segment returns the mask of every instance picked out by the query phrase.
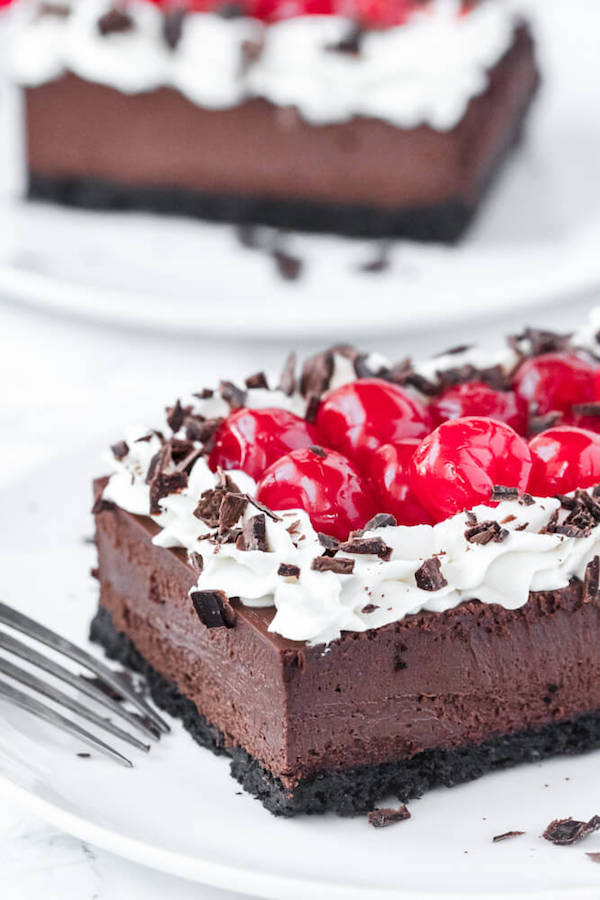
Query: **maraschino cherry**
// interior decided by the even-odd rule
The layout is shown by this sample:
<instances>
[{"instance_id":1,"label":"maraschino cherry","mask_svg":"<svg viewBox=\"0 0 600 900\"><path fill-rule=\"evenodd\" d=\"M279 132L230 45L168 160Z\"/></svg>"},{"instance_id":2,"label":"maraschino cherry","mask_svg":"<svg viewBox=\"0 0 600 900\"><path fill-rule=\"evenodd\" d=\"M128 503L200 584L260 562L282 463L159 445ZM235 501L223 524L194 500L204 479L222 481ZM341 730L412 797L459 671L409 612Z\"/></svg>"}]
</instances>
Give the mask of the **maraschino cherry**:
<instances>
[{"instance_id":1,"label":"maraschino cherry","mask_svg":"<svg viewBox=\"0 0 600 900\"><path fill-rule=\"evenodd\" d=\"M449 388L430 404L430 410L436 425L448 420L469 416L484 416L507 424L520 434L525 434L527 429L527 403L513 392L496 390L481 382L467 382Z\"/></svg>"},{"instance_id":2,"label":"maraschino cherry","mask_svg":"<svg viewBox=\"0 0 600 900\"><path fill-rule=\"evenodd\" d=\"M321 443L337 450L360 466L367 465L371 454L380 444L397 442L408 438L423 438L432 428L431 418L427 408L421 400L402 388L377 378L365 378L346 384L330 392L321 404L317 415L316 426Z\"/></svg>"},{"instance_id":3,"label":"maraschino cherry","mask_svg":"<svg viewBox=\"0 0 600 900\"><path fill-rule=\"evenodd\" d=\"M417 498L437 521L480 503L489 503L492 487L496 485L515 487L522 491L526 489L532 465L531 452L526 442L507 424L483 417L466 417L445 422L423 440L417 449L410 463L410 481Z\"/></svg>"},{"instance_id":4,"label":"maraschino cherry","mask_svg":"<svg viewBox=\"0 0 600 900\"><path fill-rule=\"evenodd\" d=\"M242 408L229 415L217 432L214 446L209 458L209 466L214 471L219 466L224 469L241 469L254 478L258 479L269 465L292 450L309 446L315 443L314 428L304 420L290 412L282 409L268 408L259 410Z\"/></svg>"},{"instance_id":5,"label":"maraschino cherry","mask_svg":"<svg viewBox=\"0 0 600 900\"><path fill-rule=\"evenodd\" d=\"M393 444L385 444L376 449L371 456L368 468L373 494L377 511L392 514L399 525L431 524L431 518L419 502L410 484L409 464L420 442L419 438L409 438L404 441Z\"/></svg>"},{"instance_id":6,"label":"maraschino cherry","mask_svg":"<svg viewBox=\"0 0 600 900\"><path fill-rule=\"evenodd\" d=\"M342 540L347 538L350 531L361 528L375 512L363 478L349 460L337 452L314 447L294 451L280 458L267 469L258 485L257 499L273 510L302 509L307 512L315 529Z\"/></svg>"},{"instance_id":7,"label":"maraschino cherry","mask_svg":"<svg viewBox=\"0 0 600 900\"><path fill-rule=\"evenodd\" d=\"M529 492L537 496L550 496L556 493L565 493L575 489L589 487L600 482L600 437L597 433L571 426L559 426L547 430L534 437L530 442L533 464L528 487Z\"/></svg>"},{"instance_id":8,"label":"maraschino cherry","mask_svg":"<svg viewBox=\"0 0 600 900\"><path fill-rule=\"evenodd\" d=\"M526 360L518 369L514 377L513 388L516 394L526 402L531 413L535 415L544 415L553 411L570 412L572 405L591 401L595 399L595 378L598 366L574 353L551 352Z\"/></svg>"}]
</instances>

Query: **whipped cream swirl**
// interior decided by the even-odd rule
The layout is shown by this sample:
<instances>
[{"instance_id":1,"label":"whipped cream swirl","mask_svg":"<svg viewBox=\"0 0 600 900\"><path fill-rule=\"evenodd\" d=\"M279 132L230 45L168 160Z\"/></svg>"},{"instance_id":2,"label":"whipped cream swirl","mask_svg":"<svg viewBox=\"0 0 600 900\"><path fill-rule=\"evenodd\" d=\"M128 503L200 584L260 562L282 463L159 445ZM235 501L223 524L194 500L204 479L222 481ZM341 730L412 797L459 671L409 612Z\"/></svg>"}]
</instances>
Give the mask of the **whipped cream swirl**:
<instances>
[{"instance_id":1,"label":"whipped cream swirl","mask_svg":"<svg viewBox=\"0 0 600 900\"><path fill-rule=\"evenodd\" d=\"M181 547L202 556L203 568L196 587L201 590L221 590L247 605L272 607L276 610L269 629L289 639L322 645L336 639L345 631L362 632L425 610L443 612L471 598L513 610L526 604L530 591L564 589L572 577L584 578L587 565L600 551L600 525L584 536L572 537L543 531L555 514L560 522L567 514L556 498L534 498L532 502L505 499L495 507L479 506L471 510L479 522L496 522L509 533L501 541L482 544L470 542L465 533L471 521L465 512L433 526L389 526L365 532L364 538L378 537L392 550L388 558L343 552L337 554L355 561L351 575L312 569L313 560L323 554L323 547L304 510L276 511L277 518L266 517L266 550L241 550L234 544L208 540L216 533L193 514L203 493L218 486L218 476L210 470L203 456L193 464L186 488L159 500L160 513L152 517L161 529L152 540L159 547ZM127 435L128 454L116 461L110 456L113 471L103 496L133 514L149 515L149 487L145 479L151 459L162 446L159 437L140 427ZM416 369L427 377L455 365L501 365L510 370L517 358L514 349L506 348L493 354L474 348L419 364ZM296 393L288 397L279 390L249 389L246 404L254 409L280 405L302 414L305 400ZM181 403L206 418L227 415L228 406L218 393L207 399L183 398ZM437 557L445 585L436 591L423 590L415 576L425 561ZM572 339L575 346L598 353L597 335L600 328L600 310L596 310L588 323ZM330 389L357 377L347 357L336 353ZM240 491L253 498L256 488L254 480L241 471L228 472ZM297 567L298 575L278 575L281 564ZM240 525L258 512L250 503L239 520ZM375 370L385 361L374 353L366 361Z\"/></svg>"},{"instance_id":2,"label":"whipped cream swirl","mask_svg":"<svg viewBox=\"0 0 600 900\"><path fill-rule=\"evenodd\" d=\"M69 15L40 14L34 0L20 0L15 4L11 67L16 82L32 87L54 79L67 71L130 94L166 86L179 90L194 103L209 108L227 108L253 97L262 97L277 105L295 107L303 118L312 123L342 122L358 115L377 117L407 129L425 123L439 130L452 129L462 118L470 100L488 87L488 72L509 49L520 15L515 0L485 0L465 16L458 0L435 0L426 10L416 13L405 25L364 34L359 55L333 49L350 34L351 21L339 16L299 16L269 26L250 18L226 19L212 13L189 13L184 20L181 40L172 52L162 37L162 13L154 3L132 0L126 7L134 25L130 30L101 35L97 20L111 8L110 0L72 0ZM248 41L263 49L252 62L243 54Z\"/></svg>"}]
</instances>

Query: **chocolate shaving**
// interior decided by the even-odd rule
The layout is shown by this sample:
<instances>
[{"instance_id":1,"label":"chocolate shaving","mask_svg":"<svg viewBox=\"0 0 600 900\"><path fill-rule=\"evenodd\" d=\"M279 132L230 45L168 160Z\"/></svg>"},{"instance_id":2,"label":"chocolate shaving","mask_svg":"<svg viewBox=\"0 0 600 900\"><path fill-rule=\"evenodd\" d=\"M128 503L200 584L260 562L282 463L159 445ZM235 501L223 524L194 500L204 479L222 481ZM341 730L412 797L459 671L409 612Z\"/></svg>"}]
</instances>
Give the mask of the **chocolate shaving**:
<instances>
[{"instance_id":1,"label":"chocolate shaving","mask_svg":"<svg viewBox=\"0 0 600 900\"><path fill-rule=\"evenodd\" d=\"M355 538L339 544L339 550L343 552L355 554L370 554L378 556L381 559L386 561L390 559L392 552L392 548L387 545L380 537L373 537L371 538Z\"/></svg>"},{"instance_id":2,"label":"chocolate shaving","mask_svg":"<svg viewBox=\"0 0 600 900\"><path fill-rule=\"evenodd\" d=\"M197 398L202 400L211 399L214 395L214 390L209 388L203 388L202 390L193 394Z\"/></svg>"},{"instance_id":3,"label":"chocolate shaving","mask_svg":"<svg viewBox=\"0 0 600 900\"><path fill-rule=\"evenodd\" d=\"M203 492L194 511L194 516L204 522L210 528L216 528L219 526L221 505L224 497L224 491L220 488L209 489Z\"/></svg>"},{"instance_id":4,"label":"chocolate shaving","mask_svg":"<svg viewBox=\"0 0 600 900\"><path fill-rule=\"evenodd\" d=\"M174 433L178 432L182 426L184 421L185 412L178 398L174 406L167 409L167 414L166 419L169 426Z\"/></svg>"},{"instance_id":5,"label":"chocolate shaving","mask_svg":"<svg viewBox=\"0 0 600 900\"><path fill-rule=\"evenodd\" d=\"M598 598L600 591L600 556L596 555L587 565L585 571L583 587L583 602L588 603Z\"/></svg>"},{"instance_id":6,"label":"chocolate shaving","mask_svg":"<svg viewBox=\"0 0 600 900\"><path fill-rule=\"evenodd\" d=\"M586 852L586 856L593 862L596 863L600 863L600 852Z\"/></svg>"},{"instance_id":7,"label":"chocolate shaving","mask_svg":"<svg viewBox=\"0 0 600 900\"><path fill-rule=\"evenodd\" d=\"M378 513L367 522L361 532L362 533L380 528L397 526L397 520L393 515L384 513ZM359 536L357 532L355 536Z\"/></svg>"},{"instance_id":8,"label":"chocolate shaving","mask_svg":"<svg viewBox=\"0 0 600 900\"><path fill-rule=\"evenodd\" d=\"M251 40L247 39L242 42L241 47L242 59L241 61L243 69L246 69L260 59L264 49L264 41L260 39L256 40Z\"/></svg>"},{"instance_id":9,"label":"chocolate shaving","mask_svg":"<svg viewBox=\"0 0 600 900\"><path fill-rule=\"evenodd\" d=\"M244 407L246 400L246 392L238 387L233 382L227 381L221 381L219 388L220 395L228 404L231 410L235 410Z\"/></svg>"},{"instance_id":10,"label":"chocolate shaving","mask_svg":"<svg viewBox=\"0 0 600 900\"><path fill-rule=\"evenodd\" d=\"M393 383L403 386L410 386L415 388L427 396L434 396L440 392L439 386L415 371L411 360L408 358L393 366L387 375L387 379Z\"/></svg>"},{"instance_id":11,"label":"chocolate shaving","mask_svg":"<svg viewBox=\"0 0 600 900\"><path fill-rule=\"evenodd\" d=\"M458 355L463 353L467 351L474 346L471 344L460 344L452 347L435 355L433 358L438 358L443 357L449 355Z\"/></svg>"},{"instance_id":12,"label":"chocolate shaving","mask_svg":"<svg viewBox=\"0 0 600 900\"><path fill-rule=\"evenodd\" d=\"M314 454L321 458L327 458L327 452L321 447L317 445L311 445L309 448Z\"/></svg>"},{"instance_id":13,"label":"chocolate shaving","mask_svg":"<svg viewBox=\"0 0 600 900\"><path fill-rule=\"evenodd\" d=\"M186 487L188 482L188 477L185 472L175 471L170 473L158 470L155 474L150 483L150 514L157 514L161 512L159 501L165 497Z\"/></svg>"},{"instance_id":14,"label":"chocolate shaving","mask_svg":"<svg viewBox=\"0 0 600 900\"><path fill-rule=\"evenodd\" d=\"M509 336L508 342L519 355L525 355L533 357L550 352L563 352L571 347L571 334L563 334L552 331L527 327L520 335ZM529 345L528 353L524 354L520 344L526 341Z\"/></svg>"},{"instance_id":15,"label":"chocolate shaving","mask_svg":"<svg viewBox=\"0 0 600 900\"><path fill-rule=\"evenodd\" d=\"M570 510L574 509L577 505L577 501L574 496L570 496L562 494L557 494L553 496L559 500L560 504L563 509Z\"/></svg>"},{"instance_id":16,"label":"chocolate shaving","mask_svg":"<svg viewBox=\"0 0 600 900\"><path fill-rule=\"evenodd\" d=\"M436 557L431 557L425 561L419 569L415 573L415 578L417 586L421 589L427 591L436 591L446 587L448 582L441 572L441 567L440 560Z\"/></svg>"},{"instance_id":17,"label":"chocolate shaving","mask_svg":"<svg viewBox=\"0 0 600 900\"><path fill-rule=\"evenodd\" d=\"M570 845L580 841L592 833L600 828L600 816L595 815L587 822L575 820L571 818L559 820L553 820L547 827L543 833L542 837L551 842L557 845Z\"/></svg>"},{"instance_id":18,"label":"chocolate shaving","mask_svg":"<svg viewBox=\"0 0 600 900\"><path fill-rule=\"evenodd\" d=\"M97 27L100 34L104 36L115 33L125 33L134 30L134 23L132 18L125 11L113 8L100 17L97 23Z\"/></svg>"},{"instance_id":19,"label":"chocolate shaving","mask_svg":"<svg viewBox=\"0 0 600 900\"><path fill-rule=\"evenodd\" d=\"M115 458L120 461L128 455L129 451L129 447L127 443L123 440L121 440L111 446L111 450Z\"/></svg>"},{"instance_id":20,"label":"chocolate shaving","mask_svg":"<svg viewBox=\"0 0 600 900\"><path fill-rule=\"evenodd\" d=\"M235 623L236 615L224 591L194 590L189 593L195 610L202 623L208 628L223 627L231 628Z\"/></svg>"},{"instance_id":21,"label":"chocolate shaving","mask_svg":"<svg viewBox=\"0 0 600 900\"><path fill-rule=\"evenodd\" d=\"M188 551L188 559L190 564L196 573L199 575L202 573L204 564L202 556L198 553L194 551Z\"/></svg>"},{"instance_id":22,"label":"chocolate shaving","mask_svg":"<svg viewBox=\"0 0 600 900\"><path fill-rule=\"evenodd\" d=\"M347 34L337 42L326 46L326 50L333 52L337 52L356 56L360 54L361 50L361 45L365 32L363 28L357 23L353 23L350 28Z\"/></svg>"},{"instance_id":23,"label":"chocolate shaving","mask_svg":"<svg viewBox=\"0 0 600 900\"><path fill-rule=\"evenodd\" d=\"M236 545L239 550L246 551L259 550L257 551L268 552L268 547L266 539L266 524L265 515L261 513L245 521L242 531L237 540Z\"/></svg>"},{"instance_id":24,"label":"chocolate shaving","mask_svg":"<svg viewBox=\"0 0 600 900\"><path fill-rule=\"evenodd\" d=\"M589 403L573 404L572 411L576 414L584 416L600 416L600 402L587 402Z\"/></svg>"},{"instance_id":25,"label":"chocolate shaving","mask_svg":"<svg viewBox=\"0 0 600 900\"><path fill-rule=\"evenodd\" d=\"M491 840L496 843L525 834L524 831L513 830L494 836Z\"/></svg>"},{"instance_id":26,"label":"chocolate shaving","mask_svg":"<svg viewBox=\"0 0 600 900\"><path fill-rule=\"evenodd\" d=\"M327 555L333 556L339 549L340 543L337 539L331 536L324 533L318 532L317 535L320 544L325 548Z\"/></svg>"},{"instance_id":27,"label":"chocolate shaving","mask_svg":"<svg viewBox=\"0 0 600 900\"><path fill-rule=\"evenodd\" d=\"M405 805L397 809L387 808L375 809L369 812L367 817L369 823L374 827L379 828L386 827L397 822L406 820L411 818L411 814Z\"/></svg>"},{"instance_id":28,"label":"chocolate shaving","mask_svg":"<svg viewBox=\"0 0 600 900\"><path fill-rule=\"evenodd\" d=\"M249 376L245 380L245 384L248 389L269 389L268 381L264 372L261 371Z\"/></svg>"},{"instance_id":29,"label":"chocolate shaving","mask_svg":"<svg viewBox=\"0 0 600 900\"><path fill-rule=\"evenodd\" d=\"M321 395L314 393L308 396L304 419L309 423L314 423L321 403Z\"/></svg>"},{"instance_id":30,"label":"chocolate shaving","mask_svg":"<svg viewBox=\"0 0 600 900\"><path fill-rule=\"evenodd\" d=\"M491 501L516 500L519 495L518 489L515 487L511 487L499 485L495 485L493 486L490 498Z\"/></svg>"},{"instance_id":31,"label":"chocolate shaving","mask_svg":"<svg viewBox=\"0 0 600 900\"><path fill-rule=\"evenodd\" d=\"M508 377L502 366L498 365L486 368L478 368L469 363L464 365L441 370L436 373L439 382L438 390L445 390L450 387L469 382L481 382L496 390L505 390L509 385Z\"/></svg>"},{"instance_id":32,"label":"chocolate shaving","mask_svg":"<svg viewBox=\"0 0 600 900\"><path fill-rule=\"evenodd\" d=\"M296 389L296 378L295 374L296 368L296 355L294 351L291 351L287 357L283 368L278 387L287 397L293 395Z\"/></svg>"},{"instance_id":33,"label":"chocolate shaving","mask_svg":"<svg viewBox=\"0 0 600 900\"><path fill-rule=\"evenodd\" d=\"M265 505L259 501L254 497L248 495L248 502L267 516L274 522L278 522L282 520L281 517L276 514Z\"/></svg>"},{"instance_id":34,"label":"chocolate shaving","mask_svg":"<svg viewBox=\"0 0 600 900\"><path fill-rule=\"evenodd\" d=\"M276 247L272 252L278 274L286 281L294 281L299 279L302 273L303 268L303 264L302 260L294 256L281 247Z\"/></svg>"},{"instance_id":35,"label":"chocolate shaving","mask_svg":"<svg viewBox=\"0 0 600 900\"><path fill-rule=\"evenodd\" d=\"M527 506L534 505L535 501L531 494L525 492L519 495L519 504Z\"/></svg>"},{"instance_id":36,"label":"chocolate shaving","mask_svg":"<svg viewBox=\"0 0 600 900\"><path fill-rule=\"evenodd\" d=\"M246 495L235 493L227 493L223 498L220 506L218 527L221 534L226 532L236 524L244 513L248 505L248 499Z\"/></svg>"},{"instance_id":37,"label":"chocolate shaving","mask_svg":"<svg viewBox=\"0 0 600 900\"><path fill-rule=\"evenodd\" d=\"M175 51L180 42L183 32L183 25L187 15L187 11L184 6L177 6L164 12L162 31L163 40L171 51Z\"/></svg>"},{"instance_id":38,"label":"chocolate shaving","mask_svg":"<svg viewBox=\"0 0 600 900\"><path fill-rule=\"evenodd\" d=\"M186 436L188 440L200 442L205 445L205 449L210 446L217 432L224 420L222 417L206 419L195 416L187 416L184 421Z\"/></svg>"},{"instance_id":39,"label":"chocolate shaving","mask_svg":"<svg viewBox=\"0 0 600 900\"><path fill-rule=\"evenodd\" d=\"M314 571L323 572L331 571L337 574L352 574L354 569L355 561L351 559L340 557L332 557L326 555L317 557L313 561L311 567Z\"/></svg>"},{"instance_id":40,"label":"chocolate shaving","mask_svg":"<svg viewBox=\"0 0 600 900\"><path fill-rule=\"evenodd\" d=\"M373 274L377 274L389 269L391 263L390 256L390 250L391 246L390 242L386 240L381 240L378 245L376 254L373 259L361 265L360 270L366 273Z\"/></svg>"},{"instance_id":41,"label":"chocolate shaving","mask_svg":"<svg viewBox=\"0 0 600 900\"><path fill-rule=\"evenodd\" d=\"M536 435L556 425L562 419L562 414L556 410L543 415L533 415L529 416L528 429L530 435Z\"/></svg>"},{"instance_id":42,"label":"chocolate shaving","mask_svg":"<svg viewBox=\"0 0 600 900\"><path fill-rule=\"evenodd\" d=\"M48 16L52 16L60 18L68 18L71 13L71 7L65 4L48 2L41 2L37 8L37 13L38 17Z\"/></svg>"},{"instance_id":43,"label":"chocolate shaving","mask_svg":"<svg viewBox=\"0 0 600 900\"><path fill-rule=\"evenodd\" d=\"M298 577L300 574L300 567L296 565L291 564L281 563L278 569L277 574L281 576L290 577Z\"/></svg>"},{"instance_id":44,"label":"chocolate shaving","mask_svg":"<svg viewBox=\"0 0 600 900\"><path fill-rule=\"evenodd\" d=\"M311 357L304 362L300 382L300 390L302 395L306 397L313 395L321 396L328 388L333 374L334 366L334 356L332 348Z\"/></svg>"},{"instance_id":45,"label":"chocolate shaving","mask_svg":"<svg viewBox=\"0 0 600 900\"><path fill-rule=\"evenodd\" d=\"M465 530L465 538L468 542L480 545L485 545L492 541L498 543L503 541L508 537L509 533L507 529L501 528L498 522L491 520L471 526Z\"/></svg>"}]
</instances>

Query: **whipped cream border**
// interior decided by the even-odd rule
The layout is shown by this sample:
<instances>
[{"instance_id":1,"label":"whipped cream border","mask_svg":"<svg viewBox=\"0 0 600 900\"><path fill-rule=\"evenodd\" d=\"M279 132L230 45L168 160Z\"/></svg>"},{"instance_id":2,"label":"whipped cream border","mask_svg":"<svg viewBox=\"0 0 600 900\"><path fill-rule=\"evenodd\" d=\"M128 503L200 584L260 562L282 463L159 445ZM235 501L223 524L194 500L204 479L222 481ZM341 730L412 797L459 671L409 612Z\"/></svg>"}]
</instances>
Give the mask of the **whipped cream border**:
<instances>
[{"instance_id":1,"label":"whipped cream border","mask_svg":"<svg viewBox=\"0 0 600 900\"><path fill-rule=\"evenodd\" d=\"M216 533L193 514L202 493L217 486L218 479L201 456L193 465L186 488L159 501L161 513L151 516L161 529L152 540L156 546L182 548L202 556L203 566L195 590L220 590L250 606L275 607L275 614L268 629L289 639L327 645L346 631L363 632L423 611L444 612L471 598L513 610L526 604L530 591L564 589L573 576L583 579L587 565L600 551L600 526L593 528L588 536L575 538L543 531L555 512L563 519L566 514L556 498L536 498L526 505L520 500L503 500L497 507L477 506L472 511L479 522L496 521L509 533L504 540L481 545L467 541L465 533L469 520L464 512L435 525L390 526L366 532L364 537L380 537L392 551L389 560L372 555L342 553L355 561L352 574L313 571L311 562L324 551L305 511L298 510L277 511L278 521L266 517L267 551L241 550L234 544L212 542L206 539ZM109 457L113 470L102 497L139 516L149 514L149 488L145 480L150 461L162 444L157 434L139 441L151 432L139 427L127 435L128 454L120 460ZM460 364L486 368L497 363L510 372L519 356L509 346L490 352L479 346L423 361L414 368L426 378ZM288 396L278 389L248 389L246 405L252 408L279 406L303 415L306 400L297 393ZM600 308L592 312L589 322L572 337L573 347L599 354ZM211 398L183 397L181 403L206 418L225 416L230 408L217 392ZM426 560L437 556L446 585L435 592L420 589L414 575ZM337 352L329 391L356 378L351 361ZM253 497L257 484L244 472L228 472L241 491ZM282 563L299 567L299 576L286 577L277 574ZM375 370L387 362L377 354L371 354L366 363ZM258 512L249 504L239 525ZM185 437L182 430L174 437Z\"/></svg>"},{"instance_id":2,"label":"whipped cream border","mask_svg":"<svg viewBox=\"0 0 600 900\"><path fill-rule=\"evenodd\" d=\"M110 8L110 0L72 0L69 17L37 14L37 0L17 0L14 10L11 67L14 80L23 85L36 86L71 71L85 79L106 84L129 94L165 86L176 88L196 104L209 108L228 108L255 96L264 98L279 106L294 106L305 120L317 124L346 121L357 115L374 116L406 129L425 123L440 131L450 130L463 118L470 100L487 89L488 73L509 48L518 22L522 19L518 0L486 0L466 15L459 15L460 0L433 0L431 10L417 13L403 26L365 33L358 56L330 49L348 36L352 22L340 16L300 16L267 26L250 18L226 19L211 13L191 13L184 20L181 41L172 53L162 38L162 13L150 2L131 0L126 7L135 27L129 32L100 35L97 26L98 18ZM244 43L261 43L262 51L255 61L242 66Z\"/></svg>"}]
</instances>

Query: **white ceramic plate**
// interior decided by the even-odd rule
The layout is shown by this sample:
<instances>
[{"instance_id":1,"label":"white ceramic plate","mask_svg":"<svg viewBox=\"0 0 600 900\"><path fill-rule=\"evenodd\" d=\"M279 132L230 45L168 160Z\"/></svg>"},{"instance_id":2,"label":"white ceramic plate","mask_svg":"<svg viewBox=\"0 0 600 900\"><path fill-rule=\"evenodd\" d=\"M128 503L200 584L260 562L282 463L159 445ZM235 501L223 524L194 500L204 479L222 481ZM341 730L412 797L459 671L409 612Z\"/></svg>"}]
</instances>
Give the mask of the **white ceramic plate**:
<instances>
[{"instance_id":1,"label":"white ceramic plate","mask_svg":"<svg viewBox=\"0 0 600 900\"><path fill-rule=\"evenodd\" d=\"M584 852L600 850L600 833L571 848L554 847L538 836L555 817L587 818L600 811L599 753L526 766L450 790L440 789L411 804L412 819L383 830L374 830L363 817L346 821L332 816L287 820L273 818L229 777L227 762L198 747L174 721L174 733L154 747L149 757L135 754L135 768L128 771L100 758L80 759L75 753L86 748L6 706L0 704L0 795L18 797L26 807L56 826L94 844L147 865L188 878L269 898L338 898L364 900L396 897L414 900L553 898L568 900L600 897L600 867L591 862ZM95 455L94 450L55 460L0 491L0 597L82 643L95 606L96 586L88 574L95 553L82 539L91 532L91 519L86 509ZM526 831L526 835L493 845L491 836L514 829Z\"/></svg>"},{"instance_id":2,"label":"white ceramic plate","mask_svg":"<svg viewBox=\"0 0 600 900\"><path fill-rule=\"evenodd\" d=\"M585 291L600 283L600 182L597 171L600 154L600 58L593 35L600 33L600 6L593 0L549 3L545 0L527 0L536 12L544 83L528 124L526 141L509 163L488 200L475 228L458 248L399 243L393 248L391 268L385 273L365 274L359 266L375 256L369 243L322 236L294 236L289 248L305 262L304 276L294 284L275 276L272 261L264 254L239 247L231 227L136 214L95 214L24 203L19 197L21 157L18 142L0 141L0 153L8 157L0 166L0 298L59 312L129 326L210 335L323 337L352 331L375 335L486 315ZM20 115L8 93L0 105L5 119L4 130L13 132Z\"/></svg>"}]
</instances>

